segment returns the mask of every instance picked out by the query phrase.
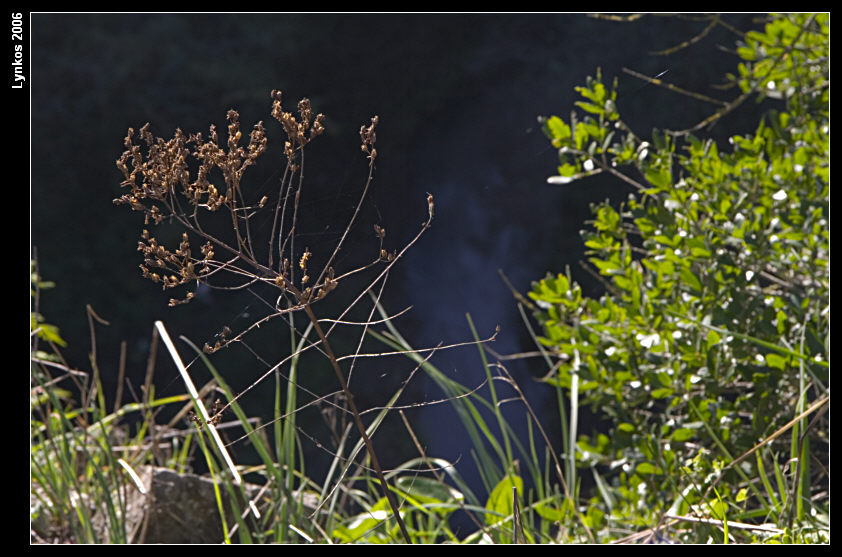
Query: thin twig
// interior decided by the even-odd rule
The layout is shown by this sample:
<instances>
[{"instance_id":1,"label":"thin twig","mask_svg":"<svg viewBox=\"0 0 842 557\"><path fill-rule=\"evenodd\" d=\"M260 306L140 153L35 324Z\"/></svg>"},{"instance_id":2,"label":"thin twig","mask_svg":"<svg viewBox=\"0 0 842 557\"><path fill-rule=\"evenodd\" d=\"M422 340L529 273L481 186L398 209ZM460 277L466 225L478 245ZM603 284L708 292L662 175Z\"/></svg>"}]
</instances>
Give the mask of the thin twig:
<instances>
[{"instance_id":1,"label":"thin twig","mask_svg":"<svg viewBox=\"0 0 842 557\"><path fill-rule=\"evenodd\" d=\"M546 433L528 401L517 383L508 371L503 365L498 363L496 367L505 373L505 377L500 377L513 387L532 418L542 437L553 459L557 477L559 478L561 484L566 498L571 501L571 507L576 515L580 520L582 525L591 541L595 542L594 536L574 501L566 483L558 458Z\"/></svg>"},{"instance_id":2,"label":"thin twig","mask_svg":"<svg viewBox=\"0 0 842 557\"><path fill-rule=\"evenodd\" d=\"M675 46L659 51L651 51L650 54L655 55L668 55L690 46L705 37L720 21L720 14L714 14L711 18L710 23L698 34L690 39L683 42Z\"/></svg>"},{"instance_id":3,"label":"thin twig","mask_svg":"<svg viewBox=\"0 0 842 557\"><path fill-rule=\"evenodd\" d=\"M396 502L383 473L378 460L372 443L363 424L352 393L349 389L343 373L334 354L331 346L309 304L305 304L304 309L323 345L326 351L351 411L360 434L364 442L370 459L381 485L382 490L392 510L393 515L398 524L406 543L411 544L411 539L401 516Z\"/></svg>"},{"instance_id":4,"label":"thin twig","mask_svg":"<svg viewBox=\"0 0 842 557\"><path fill-rule=\"evenodd\" d=\"M755 84L747 91L740 96L729 103L694 126L680 131L676 131L666 130L666 133L676 137L687 135L705 127L713 123L722 117L734 110L757 91L763 81L776 70L779 63L790 54L803 34L815 18L815 14L812 14L801 28L798 34L789 46L775 58L768 70L762 78L756 80Z\"/></svg>"},{"instance_id":5,"label":"thin twig","mask_svg":"<svg viewBox=\"0 0 842 557\"><path fill-rule=\"evenodd\" d=\"M703 95L702 94L687 90L665 82L659 79L649 77L625 67L623 67L622 71L628 74L648 82L657 86L663 87L671 91L691 97L701 101L717 105L718 106L727 106L726 102Z\"/></svg>"}]
</instances>

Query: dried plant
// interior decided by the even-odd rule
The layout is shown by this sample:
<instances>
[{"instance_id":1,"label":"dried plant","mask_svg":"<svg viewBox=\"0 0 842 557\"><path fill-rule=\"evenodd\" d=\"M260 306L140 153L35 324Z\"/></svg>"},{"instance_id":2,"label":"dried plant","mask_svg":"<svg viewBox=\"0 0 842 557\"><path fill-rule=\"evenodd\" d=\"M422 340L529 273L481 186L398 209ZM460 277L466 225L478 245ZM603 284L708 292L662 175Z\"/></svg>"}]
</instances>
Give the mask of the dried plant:
<instances>
[{"instance_id":1,"label":"dried plant","mask_svg":"<svg viewBox=\"0 0 842 557\"><path fill-rule=\"evenodd\" d=\"M187 136L179 128L171 139L155 138L146 124L137 133L130 128L124 142L126 149L116 163L125 178L120 186L129 190L113 202L144 213L146 227L172 222L184 228L179 245L173 249L158 241L148 227L143 229L137 250L143 255L142 275L168 290L184 286L188 291L183 297L170 299L170 307L193 301L198 285L227 290L241 290L262 283L276 290L278 297L270 314L235 334L226 326L212 344L206 343L203 352L212 353L241 340L247 333L271 319L297 312L305 313L318 338L303 349L318 348L329 360L341 387L342 396L363 441L372 466L406 542L410 540L347 381L328 336L354 306L380 283L384 283L391 268L431 224L434 210L433 196L428 194L428 217L414 238L400 251L388 251L384 246L386 231L378 224L373 225L377 244L367 265L342 272L335 271L336 260L358 218L361 206L371 186L375 167L377 115L360 130L361 151L368 160L368 174L352 215L321 269L312 268L314 253L295 244L303 182L304 152L309 143L325 131L324 114L314 115L308 98L298 102L297 116L283 110L281 91L272 91L272 116L280 123L286 136L283 152L287 163L276 195L258 197L243 187L243 174L267 149L267 137L262 122L255 124L245 146L238 113L234 110L227 112L228 136L222 147L216 127L211 125L207 139L200 133ZM335 290L348 277L370 269L379 270L341 314L324 330L312 307ZM205 221L219 213L228 213L231 232L222 236ZM256 218L269 211L271 226L268 237L257 234ZM215 405L210 424L214 424L234 400L225 405ZM258 385L284 362L278 363L237 397ZM225 185L213 183L217 168Z\"/></svg>"}]
</instances>

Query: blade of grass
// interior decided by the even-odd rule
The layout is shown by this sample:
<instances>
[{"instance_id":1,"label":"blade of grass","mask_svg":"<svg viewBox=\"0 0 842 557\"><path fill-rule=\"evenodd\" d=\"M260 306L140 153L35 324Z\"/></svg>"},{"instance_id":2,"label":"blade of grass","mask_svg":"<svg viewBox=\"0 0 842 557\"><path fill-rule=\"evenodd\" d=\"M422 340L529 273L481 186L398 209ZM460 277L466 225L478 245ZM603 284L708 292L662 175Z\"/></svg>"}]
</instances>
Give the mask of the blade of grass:
<instances>
[{"instance_id":1,"label":"blade of grass","mask_svg":"<svg viewBox=\"0 0 842 557\"><path fill-rule=\"evenodd\" d=\"M575 454L575 437L571 439L569 433L567 414L564 403L563 387L556 381L554 384L560 416L562 439L562 449L566 455ZM551 360L549 355L538 339L531 324L524 311L524 305L518 302L518 309L522 319L533 342L541 354L549 369L551 370L555 367ZM571 471L567 468L565 476L570 477ZM570 466L569 459L566 465Z\"/></svg>"},{"instance_id":2,"label":"blade of grass","mask_svg":"<svg viewBox=\"0 0 842 557\"><path fill-rule=\"evenodd\" d=\"M770 504L765 507L769 508L771 505L771 510L773 510L776 521L781 509L780 501L779 501L770 482L763 463L763 459L760 451L755 453L758 473Z\"/></svg>"},{"instance_id":3,"label":"blade of grass","mask_svg":"<svg viewBox=\"0 0 842 557\"><path fill-rule=\"evenodd\" d=\"M484 486L488 491L502 479L502 471L497 467L486 446L485 440L497 454L501 461L505 461L503 450L493 435L476 407L470 399L461 398L471 390L449 378L430 363L422 363L422 369L435 382L448 398L454 399L452 404L468 434L475 452L475 457ZM367 332L381 342L398 350L404 351L407 357L419 363L424 360L405 340L390 322L382 306L377 306L392 336L385 336L371 329ZM490 407L489 403L480 397L472 398L483 403ZM481 505L478 500L473 500L472 504Z\"/></svg>"},{"instance_id":4,"label":"blade of grass","mask_svg":"<svg viewBox=\"0 0 842 557\"><path fill-rule=\"evenodd\" d=\"M470 314L466 312L466 317L472 334L477 346L488 383L489 390L491 394L492 409L497 420L505 449L505 460L507 473L515 473L514 466L514 459L507 430L503 425L503 421L502 410L499 403L494 382L486 356Z\"/></svg>"},{"instance_id":5,"label":"blade of grass","mask_svg":"<svg viewBox=\"0 0 842 557\"><path fill-rule=\"evenodd\" d=\"M226 448L214 426L210 423L211 417L204 404L199 396L198 392L165 328L164 324L160 321L156 321L155 325L182 377L194 403L199 411L201 417L211 433L211 436L224 459L236 483L241 485L242 479Z\"/></svg>"}]
</instances>

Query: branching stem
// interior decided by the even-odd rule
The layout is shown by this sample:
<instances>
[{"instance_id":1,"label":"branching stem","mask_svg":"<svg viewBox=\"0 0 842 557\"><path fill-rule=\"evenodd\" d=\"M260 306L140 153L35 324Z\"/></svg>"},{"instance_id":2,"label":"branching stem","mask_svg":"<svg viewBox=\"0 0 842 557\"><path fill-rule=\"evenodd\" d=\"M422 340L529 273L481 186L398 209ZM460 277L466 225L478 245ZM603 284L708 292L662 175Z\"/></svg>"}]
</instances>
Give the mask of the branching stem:
<instances>
[{"instance_id":1,"label":"branching stem","mask_svg":"<svg viewBox=\"0 0 842 557\"><path fill-rule=\"evenodd\" d=\"M392 510L394 516L407 543L412 543L408 532L399 512L398 506L388 484L378 460L371 440L367 433L354 399L353 395L348 387L345 377L329 343L309 303L304 305L305 311L322 343L337 377L364 443L373 467L380 483L383 492Z\"/></svg>"}]
</instances>

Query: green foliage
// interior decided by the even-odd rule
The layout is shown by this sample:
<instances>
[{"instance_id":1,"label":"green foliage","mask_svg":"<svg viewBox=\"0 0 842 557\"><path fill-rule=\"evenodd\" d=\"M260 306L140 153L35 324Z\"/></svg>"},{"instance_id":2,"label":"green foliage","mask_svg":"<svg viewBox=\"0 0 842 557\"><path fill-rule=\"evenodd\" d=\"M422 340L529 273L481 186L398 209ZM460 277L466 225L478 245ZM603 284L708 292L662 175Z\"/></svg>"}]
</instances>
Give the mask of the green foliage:
<instances>
[{"instance_id":1,"label":"green foliage","mask_svg":"<svg viewBox=\"0 0 842 557\"><path fill-rule=\"evenodd\" d=\"M812 403L829 395L829 159L828 14L774 15L763 32L749 32L739 50L739 76L733 78L744 92L780 99L782 106L766 115L753 134L732 136L729 149L685 132L653 132L651 141L643 141L623 123L616 109L616 81L609 92L599 74L577 90L586 100L575 104L586 113L580 122L573 113L570 124L555 116L544 120L544 132L559 150L559 174L550 183L566 183L589 174L607 171L637 188L619 208L606 202L594 208L590 230L582 231L589 259L605 282L606 294L599 299L587 298L567 274L540 280L529 294L544 332L539 342L560 359L557 370L545 380L568 390L576 378L580 400L611 421L607 435L579 438L577 466L587 467L610 485L610 497L595 495L591 502L608 512L600 527L607 528L609 518L630 527L653 526L666 514L761 522L806 529L815 516L827 513L827 422L798 420L787 438L784 434L735 466L728 465L783 428ZM781 483L764 491L749 479L769 474L771 466ZM721 530L710 539L723 541Z\"/></svg>"},{"instance_id":2,"label":"green foliage","mask_svg":"<svg viewBox=\"0 0 842 557\"><path fill-rule=\"evenodd\" d=\"M41 339L55 344L62 347L66 346L64 339L60 336L58 328L54 325L49 324L44 321L44 317L36 311L30 311L30 331L35 334ZM43 281L35 269L36 263L33 259L30 263L30 293L31 299L36 299L36 307L37 305L37 297L41 290L51 289L56 285L51 281ZM42 352L42 355L48 355Z\"/></svg>"},{"instance_id":3,"label":"green foliage","mask_svg":"<svg viewBox=\"0 0 842 557\"><path fill-rule=\"evenodd\" d=\"M42 281L32 261L31 266L31 295L34 307L31 318L30 419L30 513L32 541L38 543L130 543L134 537L127 519L128 491L135 489L136 468L148 464L164 465L175 470L183 469L193 449L192 433L173 439L171 448L165 448L149 431L156 426L160 432L166 427L151 425L152 416L163 407L190 401L185 394L156 399L153 387L146 391L143 402L118 405L109 413L102 396L103 386L96 368L92 374L69 368L58 347L65 345L56 328L44 323L38 312L40 291L54 286L52 282ZM136 415L141 415L142 424L132 429L120 421L126 417L137 424ZM50 341L43 350L37 347L40 340Z\"/></svg>"}]
</instances>

